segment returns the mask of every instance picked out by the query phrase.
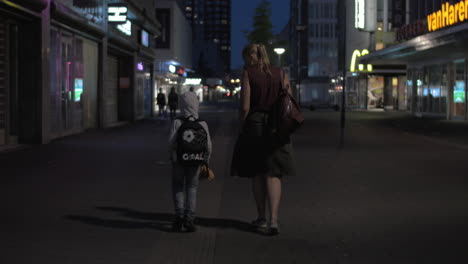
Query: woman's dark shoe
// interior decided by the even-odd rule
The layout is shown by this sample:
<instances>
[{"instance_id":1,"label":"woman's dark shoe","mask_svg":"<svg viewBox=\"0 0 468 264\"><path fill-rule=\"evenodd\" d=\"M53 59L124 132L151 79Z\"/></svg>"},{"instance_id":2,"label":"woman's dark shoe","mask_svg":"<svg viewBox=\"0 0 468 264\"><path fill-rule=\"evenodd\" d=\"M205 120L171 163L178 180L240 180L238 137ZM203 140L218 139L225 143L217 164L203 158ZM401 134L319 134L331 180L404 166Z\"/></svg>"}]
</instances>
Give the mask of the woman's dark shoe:
<instances>
[{"instance_id":1,"label":"woman's dark shoe","mask_svg":"<svg viewBox=\"0 0 468 264\"><path fill-rule=\"evenodd\" d=\"M175 232L182 232L183 228L184 221L183 218L177 217L176 217L173 222L172 225L172 231Z\"/></svg>"},{"instance_id":2,"label":"woman's dark shoe","mask_svg":"<svg viewBox=\"0 0 468 264\"><path fill-rule=\"evenodd\" d=\"M194 221L193 219L186 219L184 225L188 233L189 232L195 232L197 231L197 227L195 226Z\"/></svg>"},{"instance_id":3,"label":"woman's dark shoe","mask_svg":"<svg viewBox=\"0 0 468 264\"><path fill-rule=\"evenodd\" d=\"M278 223L272 223L269 225L269 229L268 234L271 236L275 236L279 235L280 231L279 228Z\"/></svg>"}]
</instances>

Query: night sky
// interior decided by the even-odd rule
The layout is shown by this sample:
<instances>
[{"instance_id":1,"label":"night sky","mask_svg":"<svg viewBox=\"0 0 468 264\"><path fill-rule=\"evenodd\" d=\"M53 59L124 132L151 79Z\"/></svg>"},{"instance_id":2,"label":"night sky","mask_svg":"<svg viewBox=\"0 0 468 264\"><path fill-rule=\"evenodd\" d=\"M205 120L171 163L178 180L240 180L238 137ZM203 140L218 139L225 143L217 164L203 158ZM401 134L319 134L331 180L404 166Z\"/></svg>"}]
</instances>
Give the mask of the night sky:
<instances>
[{"instance_id":1,"label":"night sky","mask_svg":"<svg viewBox=\"0 0 468 264\"><path fill-rule=\"evenodd\" d=\"M232 0L232 54L231 65L232 69L236 69L243 65L243 62L241 56L241 51L247 40L244 37L243 30L250 30L252 23L252 19L255 7L260 3L260 0ZM272 8L272 21L274 28L274 32L275 34L280 32L288 22L289 14L289 8L290 0L270 0Z\"/></svg>"}]
</instances>

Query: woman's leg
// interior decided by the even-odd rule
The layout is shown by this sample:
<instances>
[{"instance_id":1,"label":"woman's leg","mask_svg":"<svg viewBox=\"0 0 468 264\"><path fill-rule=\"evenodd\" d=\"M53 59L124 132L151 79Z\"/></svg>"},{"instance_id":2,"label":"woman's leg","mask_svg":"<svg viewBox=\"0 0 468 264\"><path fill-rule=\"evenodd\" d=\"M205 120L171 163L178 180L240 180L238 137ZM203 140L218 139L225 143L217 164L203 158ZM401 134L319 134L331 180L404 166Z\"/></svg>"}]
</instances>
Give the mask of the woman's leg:
<instances>
[{"instance_id":1,"label":"woman's leg","mask_svg":"<svg viewBox=\"0 0 468 264\"><path fill-rule=\"evenodd\" d=\"M281 194L281 179L277 177L270 176L266 176L266 185L269 203L270 217L270 223L275 224L277 224L278 220L279 204L280 204Z\"/></svg>"},{"instance_id":2,"label":"woman's leg","mask_svg":"<svg viewBox=\"0 0 468 264\"><path fill-rule=\"evenodd\" d=\"M252 180L252 189L253 193L256 203L257 211L258 215L258 219L266 219L265 210L266 212L266 187L265 176L263 175L256 175Z\"/></svg>"}]
</instances>

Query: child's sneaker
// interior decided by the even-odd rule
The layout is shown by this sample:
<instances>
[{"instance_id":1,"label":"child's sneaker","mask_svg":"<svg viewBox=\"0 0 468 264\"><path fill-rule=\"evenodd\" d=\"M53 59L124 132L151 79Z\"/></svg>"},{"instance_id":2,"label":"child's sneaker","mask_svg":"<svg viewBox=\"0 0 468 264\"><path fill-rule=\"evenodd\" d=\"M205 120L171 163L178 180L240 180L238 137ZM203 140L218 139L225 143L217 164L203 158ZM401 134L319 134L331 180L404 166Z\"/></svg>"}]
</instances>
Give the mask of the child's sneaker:
<instances>
[{"instance_id":1,"label":"child's sneaker","mask_svg":"<svg viewBox=\"0 0 468 264\"><path fill-rule=\"evenodd\" d=\"M173 222L172 225L172 231L175 232L182 232L183 226L183 218L177 217L176 217Z\"/></svg>"},{"instance_id":2,"label":"child's sneaker","mask_svg":"<svg viewBox=\"0 0 468 264\"><path fill-rule=\"evenodd\" d=\"M195 232L197 231L197 227L195 226L194 221L193 219L186 219L184 225L188 233L189 232Z\"/></svg>"},{"instance_id":3,"label":"child's sneaker","mask_svg":"<svg viewBox=\"0 0 468 264\"><path fill-rule=\"evenodd\" d=\"M260 218L258 218L250 223L256 228L265 228L267 227L267 223L266 219Z\"/></svg>"}]
</instances>

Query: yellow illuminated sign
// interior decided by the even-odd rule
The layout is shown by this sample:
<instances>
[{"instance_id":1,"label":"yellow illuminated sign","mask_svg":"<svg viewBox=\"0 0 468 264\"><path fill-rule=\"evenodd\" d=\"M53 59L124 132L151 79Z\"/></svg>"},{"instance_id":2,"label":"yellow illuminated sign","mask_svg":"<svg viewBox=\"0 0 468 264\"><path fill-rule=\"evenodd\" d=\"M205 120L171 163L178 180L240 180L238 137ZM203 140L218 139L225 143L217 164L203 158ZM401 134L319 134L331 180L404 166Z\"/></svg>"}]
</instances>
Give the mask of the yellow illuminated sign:
<instances>
[{"instance_id":1,"label":"yellow illuminated sign","mask_svg":"<svg viewBox=\"0 0 468 264\"><path fill-rule=\"evenodd\" d=\"M366 72L371 72L373 71L373 67L371 64L367 64L367 68L364 64L361 64L357 65L358 68L356 69L357 59L362 56L368 55L369 53L370 52L366 49L365 49L361 51L360 50L356 50L353 52L350 67L350 72L356 72L357 70L362 72L366 70L368 71Z\"/></svg>"},{"instance_id":2,"label":"yellow illuminated sign","mask_svg":"<svg viewBox=\"0 0 468 264\"><path fill-rule=\"evenodd\" d=\"M468 0L464 0L454 4L446 3L442 4L442 8L438 11L428 15L427 18L428 29L430 32L438 30L445 27L449 26L468 20Z\"/></svg>"}]
</instances>

